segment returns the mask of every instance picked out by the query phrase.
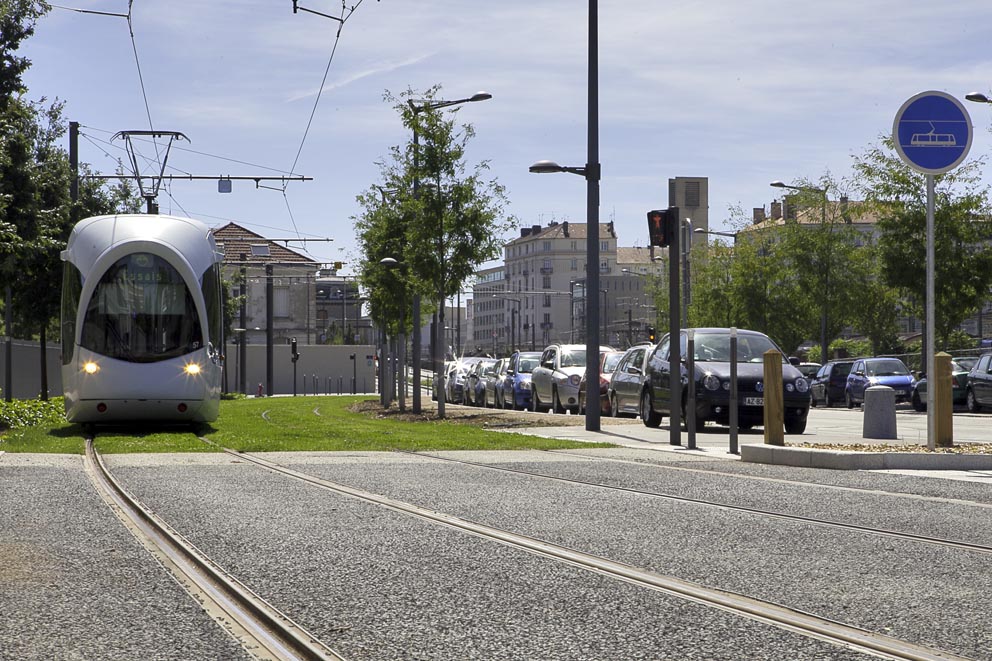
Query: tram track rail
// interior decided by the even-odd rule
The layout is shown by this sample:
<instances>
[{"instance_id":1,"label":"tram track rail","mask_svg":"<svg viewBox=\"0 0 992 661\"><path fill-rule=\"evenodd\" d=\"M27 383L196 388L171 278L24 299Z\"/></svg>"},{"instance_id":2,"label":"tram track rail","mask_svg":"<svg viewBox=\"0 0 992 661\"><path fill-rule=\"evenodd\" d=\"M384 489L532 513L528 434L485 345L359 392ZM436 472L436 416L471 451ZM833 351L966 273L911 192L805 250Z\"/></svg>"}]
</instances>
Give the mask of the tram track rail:
<instances>
[{"instance_id":1,"label":"tram track rail","mask_svg":"<svg viewBox=\"0 0 992 661\"><path fill-rule=\"evenodd\" d=\"M495 542L644 588L750 619L811 638L882 658L921 661L959 661L966 658L945 651L905 641L785 606L705 586L580 551L537 538L473 521L321 478L248 453L223 448L205 438L200 439L230 455L277 473L334 493L347 496Z\"/></svg>"},{"instance_id":2,"label":"tram track rail","mask_svg":"<svg viewBox=\"0 0 992 661\"><path fill-rule=\"evenodd\" d=\"M421 452L397 451L396 453L428 458L439 461L470 466L482 469L534 477L557 482L573 484L671 501L703 506L754 515L763 517L867 534L906 541L910 541L989 555L992 555L992 547L984 545L868 526L775 511L664 493L558 476L502 466L497 466Z\"/></svg>"},{"instance_id":3,"label":"tram track rail","mask_svg":"<svg viewBox=\"0 0 992 661\"><path fill-rule=\"evenodd\" d=\"M213 619L239 641L250 654L266 661L345 661L341 656L287 616L217 565L192 544L134 498L112 474L97 451L92 437L87 437L84 459L85 469L98 493L139 541L201 605Z\"/></svg>"}]
</instances>

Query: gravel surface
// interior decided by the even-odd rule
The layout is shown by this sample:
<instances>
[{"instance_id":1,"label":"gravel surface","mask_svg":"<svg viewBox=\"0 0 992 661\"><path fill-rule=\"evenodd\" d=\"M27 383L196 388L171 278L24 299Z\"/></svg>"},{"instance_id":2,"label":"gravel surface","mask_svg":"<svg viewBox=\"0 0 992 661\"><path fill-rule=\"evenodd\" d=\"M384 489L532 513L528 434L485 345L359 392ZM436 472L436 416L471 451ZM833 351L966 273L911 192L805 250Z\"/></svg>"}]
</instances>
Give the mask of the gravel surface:
<instances>
[{"instance_id":1,"label":"gravel surface","mask_svg":"<svg viewBox=\"0 0 992 661\"><path fill-rule=\"evenodd\" d=\"M855 659L859 654L641 588L318 489L230 459L199 456L174 463L167 456L108 456L111 467L131 489L210 555L345 656L352 659ZM370 486L387 491L386 481L455 479L455 486L426 482L418 490L454 495L449 504L481 514L495 508L498 519L515 508L499 501L550 497L545 488L525 484L515 496L488 485L470 496L462 484L467 472L431 473L434 463L379 455L374 462L360 456L333 455L346 473L356 469ZM587 517L573 508L564 519L540 521L541 512L533 511L528 528L585 528L588 537L623 549L628 533L614 524L589 526ZM318 467L336 474L337 468L326 464ZM472 504L461 501L479 497L486 499Z\"/></svg>"},{"instance_id":2,"label":"gravel surface","mask_svg":"<svg viewBox=\"0 0 992 661\"><path fill-rule=\"evenodd\" d=\"M330 479L500 527L506 527L550 541L700 583L761 598L977 659L992 659L992 629L988 625L988 613L992 612L992 556L791 522L718 509L442 463L414 457L402 460L356 459L307 465L295 454L278 458ZM870 509L873 521L909 521L908 510L924 518L923 529L950 512L931 503L866 494L861 496L816 488L791 488L787 498L794 507L807 510L826 509ZM668 490L701 493L700 474L668 471L663 478ZM987 512L970 508L947 525L962 533L968 516L976 528L987 526ZM722 488L740 501L772 485L743 481ZM611 464L618 480L633 468L625 464ZM561 462L567 472L575 469L574 462ZM607 461L595 470L608 473Z\"/></svg>"},{"instance_id":3,"label":"gravel surface","mask_svg":"<svg viewBox=\"0 0 992 661\"><path fill-rule=\"evenodd\" d=\"M161 660L244 659L251 658L234 639L220 629L198 605L138 543L97 494L83 471L82 460L79 456L7 454L0 457L0 659L124 659Z\"/></svg>"}]
</instances>

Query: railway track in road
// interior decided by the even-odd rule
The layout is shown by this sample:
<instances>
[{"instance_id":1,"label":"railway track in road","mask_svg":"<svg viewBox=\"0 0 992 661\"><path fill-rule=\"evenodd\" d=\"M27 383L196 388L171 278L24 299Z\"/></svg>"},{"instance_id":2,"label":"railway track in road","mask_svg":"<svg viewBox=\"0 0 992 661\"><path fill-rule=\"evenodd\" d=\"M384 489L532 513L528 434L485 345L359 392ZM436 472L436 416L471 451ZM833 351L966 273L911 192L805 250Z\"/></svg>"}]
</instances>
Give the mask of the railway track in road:
<instances>
[{"instance_id":1,"label":"railway track in road","mask_svg":"<svg viewBox=\"0 0 992 661\"><path fill-rule=\"evenodd\" d=\"M278 661L344 661L342 657L222 569L129 494L110 472L95 448L92 438L86 438L85 468L97 491L135 536L218 623L239 641L248 652L260 659Z\"/></svg>"},{"instance_id":2,"label":"railway track in road","mask_svg":"<svg viewBox=\"0 0 992 661\"><path fill-rule=\"evenodd\" d=\"M223 448L226 453L274 472L332 492L354 498L476 536L631 584L750 619L798 634L882 658L945 661L964 658L944 651L905 641L776 604L725 591L709 588L696 583L653 572L526 535L476 522L332 481L278 464L254 455ZM201 439L210 444L217 446L207 439Z\"/></svg>"},{"instance_id":3,"label":"railway track in road","mask_svg":"<svg viewBox=\"0 0 992 661\"><path fill-rule=\"evenodd\" d=\"M428 458L440 461L470 466L482 469L523 475L553 481L633 494L648 497L709 507L759 516L863 533L907 541L911 541L985 554L992 555L992 547L978 544L879 528L767 510L671 494L605 484L573 478L568 478L531 471L492 465L419 452L397 451L399 453Z\"/></svg>"}]
</instances>

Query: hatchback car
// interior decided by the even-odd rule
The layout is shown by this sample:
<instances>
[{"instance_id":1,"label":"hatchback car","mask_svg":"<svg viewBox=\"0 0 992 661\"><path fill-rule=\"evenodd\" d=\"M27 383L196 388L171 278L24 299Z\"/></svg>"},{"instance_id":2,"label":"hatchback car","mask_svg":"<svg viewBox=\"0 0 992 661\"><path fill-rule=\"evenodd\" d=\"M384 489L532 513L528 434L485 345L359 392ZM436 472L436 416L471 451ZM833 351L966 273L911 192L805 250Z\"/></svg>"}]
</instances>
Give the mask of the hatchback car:
<instances>
[{"instance_id":1,"label":"hatchback car","mask_svg":"<svg viewBox=\"0 0 992 661\"><path fill-rule=\"evenodd\" d=\"M770 350L778 351L782 356L784 423L786 433L799 434L805 430L810 403L808 381L769 337L760 332L737 329L737 361L738 423L741 430L764 424L764 354ZM707 420L729 426L730 356L730 328L700 328L683 331L680 338L680 373L683 384L688 384L688 374L684 359L687 354L688 332L694 333L694 374L696 403L694 412L696 428L701 430ZM671 387L670 336L666 335L649 356L645 384L641 397L641 419L647 427L658 427L663 414L670 415ZM682 388L682 418L686 418L687 388Z\"/></svg>"},{"instance_id":2,"label":"hatchback car","mask_svg":"<svg viewBox=\"0 0 992 661\"><path fill-rule=\"evenodd\" d=\"M855 361L851 359L829 361L820 368L811 380L810 386L812 407L821 402L827 407L843 402L848 375Z\"/></svg>"},{"instance_id":3,"label":"hatchback car","mask_svg":"<svg viewBox=\"0 0 992 661\"><path fill-rule=\"evenodd\" d=\"M984 409L992 407L992 353L987 353L982 355L969 373L966 389L966 401L969 411L975 413L980 412Z\"/></svg>"},{"instance_id":4,"label":"hatchback car","mask_svg":"<svg viewBox=\"0 0 992 661\"><path fill-rule=\"evenodd\" d=\"M485 391L483 401L483 406L488 407L503 408L502 398L507 366L509 359L504 358L497 361L492 371L487 376L485 382Z\"/></svg>"},{"instance_id":5,"label":"hatchback car","mask_svg":"<svg viewBox=\"0 0 992 661\"><path fill-rule=\"evenodd\" d=\"M484 406L485 388L487 378L495 367L496 361L492 359L479 359L469 372L465 380L464 397L465 405Z\"/></svg>"},{"instance_id":6,"label":"hatchback car","mask_svg":"<svg viewBox=\"0 0 992 661\"><path fill-rule=\"evenodd\" d=\"M952 386L952 405L961 405L966 403L967 384L970 367L966 367L957 361L953 359L950 364L952 376L951 382ZM927 378L924 374L916 382L912 390L911 401L913 408L920 412L927 410Z\"/></svg>"},{"instance_id":7,"label":"hatchback car","mask_svg":"<svg viewBox=\"0 0 992 661\"><path fill-rule=\"evenodd\" d=\"M911 397L915 381L910 371L899 358L862 358L855 361L848 376L845 391L845 402L848 408L852 408L863 403L866 389L873 386L884 385L892 388L895 392L895 402L909 402Z\"/></svg>"},{"instance_id":8,"label":"hatchback car","mask_svg":"<svg viewBox=\"0 0 992 661\"><path fill-rule=\"evenodd\" d=\"M535 411L545 411L551 408L556 413L564 413L567 409L573 412L578 412L578 390L586 364L586 345L572 344L555 344L547 346L542 353L539 365L534 368L531 379L532 387L532 398L531 409ZM613 347L601 346L600 351L613 351Z\"/></svg>"},{"instance_id":9,"label":"hatchback car","mask_svg":"<svg viewBox=\"0 0 992 661\"><path fill-rule=\"evenodd\" d=\"M645 372L647 358L654 346L650 344L640 344L628 348L615 369L608 390L608 395L610 403L610 412L615 417L635 417L639 414L640 399L644 384Z\"/></svg>"},{"instance_id":10,"label":"hatchback car","mask_svg":"<svg viewBox=\"0 0 992 661\"><path fill-rule=\"evenodd\" d=\"M516 352L510 356L506 367L506 371L503 383L501 401L504 407L508 407L518 411L530 408L532 399L531 382L532 371L540 362L541 352L534 352Z\"/></svg>"},{"instance_id":11,"label":"hatchback car","mask_svg":"<svg viewBox=\"0 0 992 661\"><path fill-rule=\"evenodd\" d=\"M600 410L603 415L610 415L610 402L607 391L614 371L624 353L620 351L610 351L608 352L601 352L599 364L599 392ZM587 384L585 371L583 372L580 383L578 395L579 405L579 413L584 414L587 403Z\"/></svg>"}]
</instances>

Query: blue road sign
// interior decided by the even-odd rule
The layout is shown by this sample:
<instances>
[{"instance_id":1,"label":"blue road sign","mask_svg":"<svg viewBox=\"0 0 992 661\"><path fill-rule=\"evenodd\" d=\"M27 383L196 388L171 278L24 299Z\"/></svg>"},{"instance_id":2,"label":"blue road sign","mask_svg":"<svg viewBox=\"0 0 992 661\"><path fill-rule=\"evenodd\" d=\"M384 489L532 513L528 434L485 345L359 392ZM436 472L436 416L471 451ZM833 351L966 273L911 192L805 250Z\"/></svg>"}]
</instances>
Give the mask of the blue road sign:
<instances>
[{"instance_id":1,"label":"blue road sign","mask_svg":"<svg viewBox=\"0 0 992 661\"><path fill-rule=\"evenodd\" d=\"M937 91L927 91L916 95L905 102L895 117L892 134L895 147L901 158L913 169L926 174L941 174L958 166L968 154L972 142L973 132L970 117L962 103L946 93Z\"/></svg>"}]
</instances>

